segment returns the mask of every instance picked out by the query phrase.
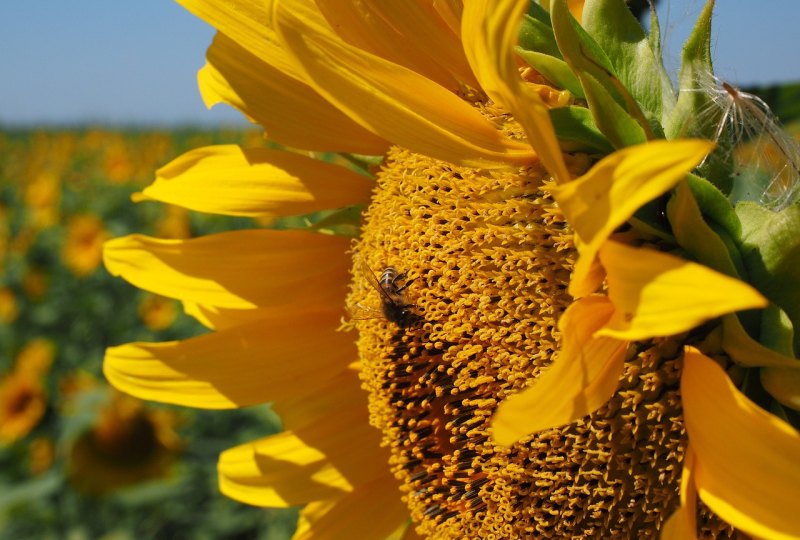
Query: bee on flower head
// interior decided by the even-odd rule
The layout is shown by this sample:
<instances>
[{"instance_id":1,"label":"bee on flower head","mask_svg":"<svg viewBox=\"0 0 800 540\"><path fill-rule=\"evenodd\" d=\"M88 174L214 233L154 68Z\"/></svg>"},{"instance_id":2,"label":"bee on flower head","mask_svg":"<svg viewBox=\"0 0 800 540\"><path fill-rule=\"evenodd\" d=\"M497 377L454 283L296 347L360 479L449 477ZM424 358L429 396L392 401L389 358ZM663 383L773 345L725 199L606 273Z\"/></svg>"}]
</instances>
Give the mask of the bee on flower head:
<instances>
[{"instance_id":1,"label":"bee on flower head","mask_svg":"<svg viewBox=\"0 0 800 540\"><path fill-rule=\"evenodd\" d=\"M392 267L385 268L379 278L364 261L359 259L359 268L369 284L379 293L382 308L378 311L358 303L355 310L367 316L354 316L353 320L381 317L397 325L402 329L410 327L419 321L420 317L414 310L415 304L409 301L406 294L407 289L414 279L407 279L407 274Z\"/></svg>"}]
</instances>

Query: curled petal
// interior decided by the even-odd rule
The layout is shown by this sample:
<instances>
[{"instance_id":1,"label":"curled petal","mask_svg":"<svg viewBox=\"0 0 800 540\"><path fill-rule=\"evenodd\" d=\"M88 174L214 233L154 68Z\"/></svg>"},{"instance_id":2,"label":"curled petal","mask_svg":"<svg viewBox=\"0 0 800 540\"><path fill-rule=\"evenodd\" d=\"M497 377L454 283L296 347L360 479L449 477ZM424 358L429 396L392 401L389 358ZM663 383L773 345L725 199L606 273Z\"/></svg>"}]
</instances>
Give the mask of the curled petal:
<instances>
[{"instance_id":1,"label":"curled petal","mask_svg":"<svg viewBox=\"0 0 800 540\"><path fill-rule=\"evenodd\" d=\"M570 294L578 297L593 293L599 285L596 279L588 279L596 255L601 246L615 229L631 218L639 207L670 189L700 162L713 146L709 141L693 140L655 141L617 151L597 163L586 174L572 182L551 188L554 197L580 240L580 258L575 268L570 286Z\"/></svg>"},{"instance_id":2,"label":"curled petal","mask_svg":"<svg viewBox=\"0 0 800 540\"><path fill-rule=\"evenodd\" d=\"M786 423L757 406L736 388L719 365L692 347L686 347L681 387L686 428L690 443L696 456L695 482L699 496L708 507L728 523L754 537L774 539L800 538L800 515L797 510L800 497L800 433Z\"/></svg>"},{"instance_id":3,"label":"curled petal","mask_svg":"<svg viewBox=\"0 0 800 540\"><path fill-rule=\"evenodd\" d=\"M226 35L218 33L207 53L207 63L198 74L198 83L204 103L209 108L219 103L227 103L264 127L270 139L290 147L310 150L350 152L366 154L383 154L388 147L388 142L360 126L328 102L307 84L277 67L252 54Z\"/></svg>"},{"instance_id":4,"label":"curled petal","mask_svg":"<svg viewBox=\"0 0 800 540\"><path fill-rule=\"evenodd\" d=\"M475 0L465 3L462 21L462 39L467 58L483 89L491 98L511 112L524 128L531 146L535 149L541 161L559 182L567 182L570 177L563 159L558 141L549 114L548 108L535 91L523 83L518 70L514 51L521 19L529 0Z\"/></svg>"},{"instance_id":5,"label":"curled petal","mask_svg":"<svg viewBox=\"0 0 800 540\"><path fill-rule=\"evenodd\" d=\"M705 266L650 249L634 248L618 242L609 241L604 244L599 253L600 259L607 272L608 294L615 307L614 315L597 334L621 339L636 340L660 336L668 336L689 330L705 321L730 312L767 306L767 300L748 284L710 269Z\"/></svg>"},{"instance_id":6,"label":"curled petal","mask_svg":"<svg viewBox=\"0 0 800 540\"><path fill-rule=\"evenodd\" d=\"M622 370L627 342L607 337L593 337L596 331L604 325L612 315L614 307L606 297L585 297L572 304L560 318L559 327L563 336L562 347L552 363L530 388L510 397L500 405L492 421L493 437L498 444L509 445L527 434L563 425L590 414L606 403L616 390Z\"/></svg>"},{"instance_id":7,"label":"curled petal","mask_svg":"<svg viewBox=\"0 0 800 540\"><path fill-rule=\"evenodd\" d=\"M534 154L526 144L503 138L498 130L467 102L445 88L409 69L376 56L343 41L324 21L320 22L316 6L309 6L307 0L283 0L276 3L275 22L282 44L292 54L309 84L351 118L374 133L404 148L457 164L486 166L499 163L525 163L534 159Z\"/></svg>"},{"instance_id":8,"label":"curled petal","mask_svg":"<svg viewBox=\"0 0 800 540\"><path fill-rule=\"evenodd\" d=\"M334 0L316 0L316 4L336 32L348 43L385 59L404 66L453 91L458 91L461 83L478 86L468 66L459 37L447 26L429 0L407 0L403 2L387 2L383 0L369 0L362 2L345 3Z\"/></svg>"}]
</instances>

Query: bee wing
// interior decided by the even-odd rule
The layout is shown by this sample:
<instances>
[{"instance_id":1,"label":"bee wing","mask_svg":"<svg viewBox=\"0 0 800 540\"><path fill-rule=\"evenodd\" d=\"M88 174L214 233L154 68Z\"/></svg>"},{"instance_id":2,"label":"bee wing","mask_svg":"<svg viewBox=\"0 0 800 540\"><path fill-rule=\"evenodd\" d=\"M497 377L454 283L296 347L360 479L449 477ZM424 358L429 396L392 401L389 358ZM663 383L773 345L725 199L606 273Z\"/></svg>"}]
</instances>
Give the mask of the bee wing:
<instances>
[{"instance_id":1,"label":"bee wing","mask_svg":"<svg viewBox=\"0 0 800 540\"><path fill-rule=\"evenodd\" d=\"M361 259L359 259L362 274L366 277L371 286L378 291L381 296L383 302L387 302L391 303L394 302L394 298L385 290L374 273L366 263Z\"/></svg>"},{"instance_id":2,"label":"bee wing","mask_svg":"<svg viewBox=\"0 0 800 540\"><path fill-rule=\"evenodd\" d=\"M383 313L380 309L359 303L348 306L348 311L351 321L385 318Z\"/></svg>"}]
</instances>

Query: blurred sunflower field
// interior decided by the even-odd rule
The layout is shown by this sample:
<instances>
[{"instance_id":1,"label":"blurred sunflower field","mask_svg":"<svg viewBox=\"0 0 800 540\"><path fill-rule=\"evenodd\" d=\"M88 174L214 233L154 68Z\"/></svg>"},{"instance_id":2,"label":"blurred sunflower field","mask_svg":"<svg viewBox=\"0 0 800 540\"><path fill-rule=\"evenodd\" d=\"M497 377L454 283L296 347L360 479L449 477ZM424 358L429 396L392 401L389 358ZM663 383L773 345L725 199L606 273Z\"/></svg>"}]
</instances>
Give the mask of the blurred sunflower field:
<instances>
[{"instance_id":1,"label":"blurred sunflower field","mask_svg":"<svg viewBox=\"0 0 800 540\"><path fill-rule=\"evenodd\" d=\"M222 496L217 487L216 458L229 444L279 432L280 420L267 406L220 413L159 406L117 393L104 380L101 367L105 348L123 342L180 340L203 331L175 301L145 293L108 274L102 264L102 242L134 231L164 238L185 238L254 225L250 220L197 214L155 203L130 204L131 196L152 181L154 171L188 149L219 143L253 146L264 145L260 132L239 130L113 131L83 128L79 130L0 130L0 412L0 538L173 538L289 538L297 514L247 507Z\"/></svg>"}]
</instances>

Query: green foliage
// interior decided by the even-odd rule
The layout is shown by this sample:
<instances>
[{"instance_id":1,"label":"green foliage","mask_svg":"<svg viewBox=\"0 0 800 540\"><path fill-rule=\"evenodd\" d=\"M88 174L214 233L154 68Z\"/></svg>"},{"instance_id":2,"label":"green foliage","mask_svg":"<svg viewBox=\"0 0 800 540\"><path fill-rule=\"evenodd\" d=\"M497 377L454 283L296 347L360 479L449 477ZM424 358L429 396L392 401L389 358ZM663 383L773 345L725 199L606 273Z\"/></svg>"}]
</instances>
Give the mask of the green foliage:
<instances>
[{"instance_id":1,"label":"green foliage","mask_svg":"<svg viewBox=\"0 0 800 540\"><path fill-rule=\"evenodd\" d=\"M550 117L558 136L563 150L569 152L584 152L603 155L613 152L613 147L594 124L592 116L588 109L581 107L568 107L550 109Z\"/></svg>"},{"instance_id":2,"label":"green foliage","mask_svg":"<svg viewBox=\"0 0 800 540\"><path fill-rule=\"evenodd\" d=\"M800 228L800 205L793 205L779 212L774 212L755 203L741 203L736 206L736 212L742 224L741 251L751 281L767 298L785 311L795 328L800 327L800 249L800 240L797 233ZM795 350L799 350L800 343L795 339Z\"/></svg>"},{"instance_id":3,"label":"green foliage","mask_svg":"<svg viewBox=\"0 0 800 540\"><path fill-rule=\"evenodd\" d=\"M253 508L228 499L218 492L216 469L217 455L228 447L280 431L280 419L266 406L234 411L201 411L145 403L146 411L160 411L179 419L175 430L181 441L179 457L166 477L151 478L103 495L84 493L75 488L69 475L70 457L77 440L97 423L100 410L110 394L101 372L103 352L109 346L134 341L164 341L187 338L206 331L172 300L159 298L149 319L146 307L153 297L108 274L96 258L100 243L85 242L86 269L78 270L65 252L74 218L87 215L101 224L101 239L135 232L170 237L195 236L259 225L248 219L192 214L151 202L132 204L129 196L151 180L154 170L186 150L214 143L263 144L261 135L253 132L181 130L169 133L131 131L123 133L96 130L54 131L0 131L0 260L0 290L6 294L0 305L0 381L17 369L20 351L34 340L44 338L54 345L55 359L39 376L44 388L45 412L26 434L0 444L0 538L131 538L210 539L225 538L287 539L292 535L297 510L278 511ZM92 391L68 389L79 374L90 374L96 381ZM37 466L36 444L42 442L53 447L53 459Z\"/></svg>"}]
</instances>

